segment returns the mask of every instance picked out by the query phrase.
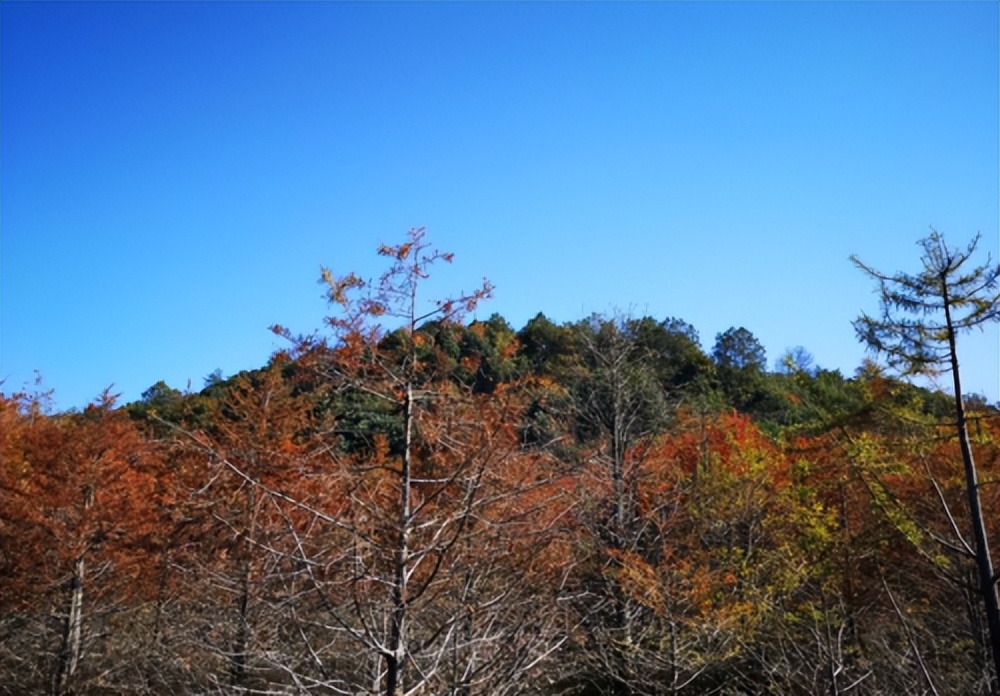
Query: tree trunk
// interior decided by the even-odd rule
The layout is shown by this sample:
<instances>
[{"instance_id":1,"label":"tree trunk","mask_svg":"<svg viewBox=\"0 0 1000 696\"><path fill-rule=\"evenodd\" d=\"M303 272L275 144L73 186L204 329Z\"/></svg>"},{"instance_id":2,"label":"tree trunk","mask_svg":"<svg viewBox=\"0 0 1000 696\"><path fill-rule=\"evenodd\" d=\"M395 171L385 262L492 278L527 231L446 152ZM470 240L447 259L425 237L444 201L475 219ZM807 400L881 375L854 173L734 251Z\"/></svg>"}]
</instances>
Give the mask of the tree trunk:
<instances>
[{"instance_id":1,"label":"tree trunk","mask_svg":"<svg viewBox=\"0 0 1000 696\"><path fill-rule=\"evenodd\" d=\"M82 641L83 607L85 572L85 557L89 543L88 538L75 561L70 584L70 600L62 635L57 667L53 685L53 693L57 695L64 693L66 686L75 673L80 660ZM93 485L86 485L83 490L82 521L86 522L88 511L94 506L95 492Z\"/></svg>"},{"instance_id":2,"label":"tree trunk","mask_svg":"<svg viewBox=\"0 0 1000 696\"><path fill-rule=\"evenodd\" d=\"M80 662L80 653L83 642L83 586L87 568L85 559L90 540L87 539L73 565L73 574L69 583L69 610L66 614L66 622L63 626L62 640L59 649L59 660L52 686L53 693L57 695L63 693ZM86 522L88 510L94 506L94 486L88 485L83 487L83 498L82 521Z\"/></svg>"},{"instance_id":3,"label":"tree trunk","mask_svg":"<svg viewBox=\"0 0 1000 696\"><path fill-rule=\"evenodd\" d=\"M241 574L239 595L237 602L237 624L230 664L230 682L232 686L240 689L245 685L247 668L247 656L249 644L249 620L248 616L250 588L250 563L247 559Z\"/></svg>"},{"instance_id":4,"label":"tree trunk","mask_svg":"<svg viewBox=\"0 0 1000 696\"><path fill-rule=\"evenodd\" d=\"M243 541L245 556L239 579L239 594L237 600L237 623L230 662L230 683L234 688L245 689L247 674L248 655L250 647L250 620L249 613L251 601L254 545L256 514L256 498L254 486L248 486L246 499L248 519Z\"/></svg>"},{"instance_id":5,"label":"tree trunk","mask_svg":"<svg viewBox=\"0 0 1000 696\"><path fill-rule=\"evenodd\" d=\"M410 529L411 522L410 499L412 452L413 393L412 384L407 384L404 408L404 447L399 484L400 504L398 538L395 556L389 641L386 657L387 666L385 686L385 696L396 696L397 690L402 689L405 657L406 653L405 628L407 608L407 566L409 561Z\"/></svg>"},{"instance_id":6,"label":"tree trunk","mask_svg":"<svg viewBox=\"0 0 1000 696\"><path fill-rule=\"evenodd\" d=\"M56 673L53 686L53 693L57 696L64 693L67 685L75 673L80 659L82 638L83 600L85 569L85 561L83 553L74 562L73 574L70 583L70 595L69 608L63 627L61 642Z\"/></svg>"}]
</instances>

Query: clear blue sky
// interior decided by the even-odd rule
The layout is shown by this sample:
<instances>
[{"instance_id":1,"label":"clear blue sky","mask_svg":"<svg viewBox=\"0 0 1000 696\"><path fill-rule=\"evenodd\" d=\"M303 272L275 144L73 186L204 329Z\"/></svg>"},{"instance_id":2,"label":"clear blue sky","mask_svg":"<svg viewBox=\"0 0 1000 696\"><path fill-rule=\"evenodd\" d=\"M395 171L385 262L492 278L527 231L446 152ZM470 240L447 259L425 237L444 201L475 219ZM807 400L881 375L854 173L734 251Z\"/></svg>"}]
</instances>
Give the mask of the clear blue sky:
<instances>
[{"instance_id":1,"label":"clear blue sky","mask_svg":"<svg viewBox=\"0 0 1000 696\"><path fill-rule=\"evenodd\" d=\"M381 270L374 247L399 241L411 226L426 226L433 242L457 257L428 287L429 296L472 287L486 275L498 288L479 316L499 312L517 329L540 310L558 323L616 309L691 322L709 351L717 333L742 324L762 340L771 363L787 348L803 345L819 365L852 374L865 355L849 323L862 310L877 310L871 284L847 262L852 252L881 270L917 269L917 241L933 225L958 245L980 230L995 260L1000 244L997 2L465 3L11 2L0 3L0 374L9 393L41 373L59 408L80 407L111 383L129 401L158 380L197 390L216 367L226 375L262 365L281 342L266 329L274 322L305 332L319 327L325 308L317 281L319 264L368 276ZM967 390L998 400L998 333L996 327L961 344Z\"/></svg>"}]
</instances>

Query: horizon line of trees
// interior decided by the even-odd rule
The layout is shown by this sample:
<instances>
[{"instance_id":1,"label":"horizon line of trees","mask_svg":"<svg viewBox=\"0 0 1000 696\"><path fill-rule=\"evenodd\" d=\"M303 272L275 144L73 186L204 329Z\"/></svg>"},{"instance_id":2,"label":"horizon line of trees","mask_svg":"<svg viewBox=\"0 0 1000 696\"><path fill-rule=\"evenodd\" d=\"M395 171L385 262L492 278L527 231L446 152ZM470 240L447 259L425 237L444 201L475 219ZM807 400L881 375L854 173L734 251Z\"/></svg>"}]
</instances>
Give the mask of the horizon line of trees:
<instances>
[{"instance_id":1,"label":"horizon line of trees","mask_svg":"<svg viewBox=\"0 0 1000 696\"><path fill-rule=\"evenodd\" d=\"M537 371L548 357L545 352L553 348L535 341L556 338L556 350L579 351L582 332L606 322L616 322L624 333L665 334L651 338L671 345L644 347L644 349L686 351L682 358L693 361L684 368L697 372L703 386L716 389L723 398L737 387L722 383L733 377L733 365L745 366L774 382L771 386L779 392L782 377L796 373L827 374L848 382L877 373L890 379L895 379L928 394L939 392L949 397L953 396L934 379L917 382L896 376L885 366L870 358L863 358L849 377L839 368L828 368L816 363L814 355L802 344L787 348L768 366L767 351L752 332L743 326L734 326L716 334L711 350L706 350L695 327L682 319L670 316L661 319L648 315L638 316L623 312L593 313L582 319L557 323L540 311L517 330L500 313L493 313L486 320L474 319L464 324L459 330L478 331L483 327L493 335L515 336L520 347L507 368L510 379ZM267 368L267 364L258 368L246 368L227 376L220 367L203 377L201 389L192 390L190 380L185 388L174 387L165 380L159 380L145 389L137 399L121 403L113 384L86 405L98 404L109 394L114 395L119 406L140 411L144 404L175 402L185 398L209 397L241 378ZM48 415L80 411L78 407L54 408L56 388L46 388L42 374L37 374L33 385L24 384L20 388L5 393L31 395ZM963 402L979 407L1000 408L1000 402L991 402L983 392L963 392ZM429 319L417 327L416 331L434 336L440 332L440 320ZM748 404L728 403L732 407L758 418L762 415L746 408ZM457 335L450 340L459 344L469 340ZM285 351L279 350L268 361L281 358ZM695 373L679 376L693 378Z\"/></svg>"}]
</instances>

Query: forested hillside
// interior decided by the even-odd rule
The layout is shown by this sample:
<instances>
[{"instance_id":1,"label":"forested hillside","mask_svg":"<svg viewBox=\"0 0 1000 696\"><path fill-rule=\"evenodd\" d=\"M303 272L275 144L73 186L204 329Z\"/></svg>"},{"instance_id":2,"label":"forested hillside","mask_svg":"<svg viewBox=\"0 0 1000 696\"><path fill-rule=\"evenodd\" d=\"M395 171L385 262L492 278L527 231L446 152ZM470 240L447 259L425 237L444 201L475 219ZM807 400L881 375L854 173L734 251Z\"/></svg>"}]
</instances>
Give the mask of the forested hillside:
<instances>
[{"instance_id":1,"label":"forested hillside","mask_svg":"<svg viewBox=\"0 0 1000 696\"><path fill-rule=\"evenodd\" d=\"M381 248L387 273L374 281L322 271L331 306L325 332L306 336L275 325L288 345L263 367L226 378L215 374L200 393L184 393L158 382L138 402L120 405L108 394L81 412L50 413L44 394L6 393L0 400L0 694L524 694L607 695L680 694L996 694L997 635L991 638L990 607L982 581L982 550L973 529L964 445L975 462L987 550L1000 555L1000 411L980 398L966 398L957 418L953 396L920 388L869 361L850 376L816 366L801 348L769 364L759 341L743 326L719 334L707 354L694 327L677 318L597 316L561 326L539 314L517 331L496 313L485 322L466 319L493 291L489 286L427 306L421 285L437 264L451 262L414 229L402 245ZM991 284L976 287L988 322L997 318L996 273Z\"/></svg>"}]
</instances>

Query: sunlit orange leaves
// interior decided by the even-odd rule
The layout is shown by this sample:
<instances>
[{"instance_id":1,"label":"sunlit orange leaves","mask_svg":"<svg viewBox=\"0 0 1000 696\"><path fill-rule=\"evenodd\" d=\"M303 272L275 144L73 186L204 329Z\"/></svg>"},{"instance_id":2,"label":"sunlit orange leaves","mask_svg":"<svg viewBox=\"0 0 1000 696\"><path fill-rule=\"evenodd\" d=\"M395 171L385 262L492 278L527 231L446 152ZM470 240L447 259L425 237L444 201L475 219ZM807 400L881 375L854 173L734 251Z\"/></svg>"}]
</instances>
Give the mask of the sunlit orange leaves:
<instances>
[{"instance_id":1,"label":"sunlit orange leaves","mask_svg":"<svg viewBox=\"0 0 1000 696\"><path fill-rule=\"evenodd\" d=\"M49 416L32 410L29 400L2 397L0 438L3 462L0 477L0 538L4 547L2 594L9 601L39 601L68 572L77 558L85 554L115 566L117 571L107 578L118 582L114 591L141 591L145 555L155 550L162 534L154 446L144 441L125 413L114 410L111 398L89 407L82 413Z\"/></svg>"}]
</instances>

